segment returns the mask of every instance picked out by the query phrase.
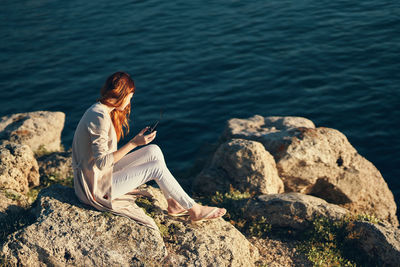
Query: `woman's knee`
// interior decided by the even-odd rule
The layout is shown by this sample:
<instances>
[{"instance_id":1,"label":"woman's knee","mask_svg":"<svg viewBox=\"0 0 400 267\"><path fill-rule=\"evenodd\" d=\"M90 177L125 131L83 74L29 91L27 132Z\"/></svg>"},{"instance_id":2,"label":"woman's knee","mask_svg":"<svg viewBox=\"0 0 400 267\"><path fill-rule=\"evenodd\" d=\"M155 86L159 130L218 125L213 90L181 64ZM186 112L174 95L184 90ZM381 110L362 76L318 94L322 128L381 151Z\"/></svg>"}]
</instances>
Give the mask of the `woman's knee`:
<instances>
[{"instance_id":1,"label":"woman's knee","mask_svg":"<svg viewBox=\"0 0 400 267\"><path fill-rule=\"evenodd\" d=\"M148 150L150 154L155 156L155 157L159 159L163 159L163 154L161 149L158 145L154 144L149 144L147 147Z\"/></svg>"}]
</instances>

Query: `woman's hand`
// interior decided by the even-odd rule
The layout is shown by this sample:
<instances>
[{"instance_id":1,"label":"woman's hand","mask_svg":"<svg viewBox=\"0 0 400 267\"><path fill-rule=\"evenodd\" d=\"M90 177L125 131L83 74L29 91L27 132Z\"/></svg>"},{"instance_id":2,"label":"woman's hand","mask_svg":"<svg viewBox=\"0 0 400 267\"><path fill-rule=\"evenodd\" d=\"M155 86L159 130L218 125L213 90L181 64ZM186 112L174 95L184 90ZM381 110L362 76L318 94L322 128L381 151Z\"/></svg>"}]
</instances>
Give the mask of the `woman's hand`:
<instances>
[{"instance_id":1,"label":"woman's hand","mask_svg":"<svg viewBox=\"0 0 400 267\"><path fill-rule=\"evenodd\" d=\"M154 140L155 136L156 138L156 132L158 131L153 131L153 132L147 135L144 135L144 134L148 128L150 128L151 127L147 126L138 133L135 137L130 140L130 142L135 144L138 146L146 145L147 144Z\"/></svg>"}]
</instances>

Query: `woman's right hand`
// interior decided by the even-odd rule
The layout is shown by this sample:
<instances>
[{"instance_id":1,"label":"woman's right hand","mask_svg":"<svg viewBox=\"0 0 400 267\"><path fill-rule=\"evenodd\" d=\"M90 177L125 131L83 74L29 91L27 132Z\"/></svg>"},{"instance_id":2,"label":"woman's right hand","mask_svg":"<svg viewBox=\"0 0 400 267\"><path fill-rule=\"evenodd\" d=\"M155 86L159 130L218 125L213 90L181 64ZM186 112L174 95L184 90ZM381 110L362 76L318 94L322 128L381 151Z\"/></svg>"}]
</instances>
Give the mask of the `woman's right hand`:
<instances>
[{"instance_id":1,"label":"woman's right hand","mask_svg":"<svg viewBox=\"0 0 400 267\"><path fill-rule=\"evenodd\" d=\"M144 135L144 134L148 128L151 128L148 126L143 129L133 138L129 141L139 146L145 145L147 144L154 140L155 136L156 138L156 132L158 131L153 131L153 132L147 135Z\"/></svg>"}]
</instances>

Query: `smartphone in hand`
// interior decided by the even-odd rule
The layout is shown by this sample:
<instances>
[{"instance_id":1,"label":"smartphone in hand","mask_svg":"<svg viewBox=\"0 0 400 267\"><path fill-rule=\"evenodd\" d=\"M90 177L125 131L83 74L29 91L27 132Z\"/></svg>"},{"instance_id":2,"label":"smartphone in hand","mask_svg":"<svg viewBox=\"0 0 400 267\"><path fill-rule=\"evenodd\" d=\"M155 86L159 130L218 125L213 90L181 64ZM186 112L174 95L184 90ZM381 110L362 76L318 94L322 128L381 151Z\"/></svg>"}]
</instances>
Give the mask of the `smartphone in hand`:
<instances>
[{"instance_id":1,"label":"smartphone in hand","mask_svg":"<svg viewBox=\"0 0 400 267\"><path fill-rule=\"evenodd\" d=\"M159 120L158 120L156 121L155 121L151 127L146 130L146 134L148 131L148 133L152 133L156 128L159 122Z\"/></svg>"}]
</instances>

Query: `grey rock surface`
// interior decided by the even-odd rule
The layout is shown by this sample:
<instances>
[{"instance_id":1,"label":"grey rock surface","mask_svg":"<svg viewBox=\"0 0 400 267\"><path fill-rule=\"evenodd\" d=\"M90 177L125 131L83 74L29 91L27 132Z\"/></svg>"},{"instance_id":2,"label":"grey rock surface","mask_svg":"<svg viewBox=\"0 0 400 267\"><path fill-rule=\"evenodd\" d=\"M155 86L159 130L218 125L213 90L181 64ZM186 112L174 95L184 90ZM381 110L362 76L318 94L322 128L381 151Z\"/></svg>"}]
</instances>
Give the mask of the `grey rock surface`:
<instances>
[{"instance_id":1,"label":"grey rock surface","mask_svg":"<svg viewBox=\"0 0 400 267\"><path fill-rule=\"evenodd\" d=\"M259 142L242 139L232 139L220 145L214 155L211 164L202 171L195 179L193 189L202 193L212 193L216 191L224 192L229 191L229 184L235 188L244 191L248 190L257 194L283 193L284 189L283 181L279 178L274 159L270 153L266 151L263 145Z\"/></svg>"},{"instance_id":2,"label":"grey rock surface","mask_svg":"<svg viewBox=\"0 0 400 267\"><path fill-rule=\"evenodd\" d=\"M31 211L37 218L34 223L10 235L1 249L2 253L9 265L14 266L148 266L158 266L166 256L166 250L160 232L138 224L128 218L98 211L79 202L74 193L74 189L58 185L54 185L41 191Z\"/></svg>"},{"instance_id":3,"label":"grey rock surface","mask_svg":"<svg viewBox=\"0 0 400 267\"><path fill-rule=\"evenodd\" d=\"M365 213L374 215L389 222L395 226L399 225L396 215L397 209L393 194L380 173L373 164L359 154L349 142L345 135L334 129L322 127L315 128L311 121L303 118L287 117L263 117L257 115L248 119L233 119L229 120L221 140L229 138L243 138L261 142L265 147L275 158L279 176L283 180L285 187L285 192L298 192L317 196L335 204L341 205L355 213Z\"/></svg>"},{"instance_id":4,"label":"grey rock surface","mask_svg":"<svg viewBox=\"0 0 400 267\"><path fill-rule=\"evenodd\" d=\"M263 216L269 224L275 227L289 227L295 229L301 230L305 229L311 225L313 219L318 216L325 216L332 220L338 220L350 212L349 211L337 205L329 203L322 199L312 196L296 192L292 192L289 193L261 195L257 197L257 199L247 202L243 208L244 213L247 218L252 219Z\"/></svg>"},{"instance_id":5,"label":"grey rock surface","mask_svg":"<svg viewBox=\"0 0 400 267\"><path fill-rule=\"evenodd\" d=\"M10 144L0 145L0 188L11 189L24 194L28 192L29 188L36 186L40 184L39 169L38 165L33 153L30 148L26 145L22 145L14 143L8 143Z\"/></svg>"},{"instance_id":6,"label":"grey rock surface","mask_svg":"<svg viewBox=\"0 0 400 267\"><path fill-rule=\"evenodd\" d=\"M375 224L368 222L355 222L353 229L359 237L358 241L360 246L371 258L375 258L380 260L385 266L399 266L400 262L400 229L394 227L388 224Z\"/></svg>"},{"instance_id":7,"label":"grey rock surface","mask_svg":"<svg viewBox=\"0 0 400 267\"><path fill-rule=\"evenodd\" d=\"M50 151L61 151L61 133L64 126L65 114L61 112L39 111L34 112L21 113L0 117L0 140L6 143L11 142L28 145L32 150L33 152L37 152L41 150Z\"/></svg>"}]
</instances>

